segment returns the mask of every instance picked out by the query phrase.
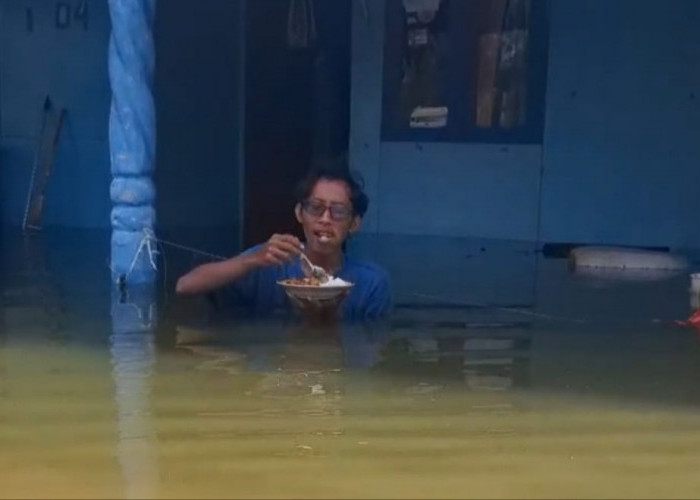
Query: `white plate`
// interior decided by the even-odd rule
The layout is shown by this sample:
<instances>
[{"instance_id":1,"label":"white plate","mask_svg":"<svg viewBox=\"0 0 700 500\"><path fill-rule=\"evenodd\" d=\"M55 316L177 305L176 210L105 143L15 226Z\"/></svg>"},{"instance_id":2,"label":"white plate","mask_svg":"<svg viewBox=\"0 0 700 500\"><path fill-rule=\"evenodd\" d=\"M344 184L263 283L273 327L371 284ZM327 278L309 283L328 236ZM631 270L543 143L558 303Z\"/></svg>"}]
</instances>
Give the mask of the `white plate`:
<instances>
[{"instance_id":1,"label":"white plate","mask_svg":"<svg viewBox=\"0 0 700 500\"><path fill-rule=\"evenodd\" d=\"M334 286L319 286L309 285L291 284L284 281L277 281L278 285L282 286L288 296L299 299L316 300L331 300L346 292L354 286L354 285L350 283L346 285Z\"/></svg>"}]
</instances>

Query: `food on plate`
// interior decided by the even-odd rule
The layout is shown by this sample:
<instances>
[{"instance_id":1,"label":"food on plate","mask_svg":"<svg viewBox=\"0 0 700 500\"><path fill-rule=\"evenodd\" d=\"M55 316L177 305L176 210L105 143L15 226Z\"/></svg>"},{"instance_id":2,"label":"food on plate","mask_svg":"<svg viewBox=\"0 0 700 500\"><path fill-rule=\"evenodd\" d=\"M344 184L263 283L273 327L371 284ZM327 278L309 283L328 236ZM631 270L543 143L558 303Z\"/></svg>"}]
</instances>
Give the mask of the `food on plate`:
<instances>
[{"instance_id":1,"label":"food on plate","mask_svg":"<svg viewBox=\"0 0 700 500\"><path fill-rule=\"evenodd\" d=\"M342 287L351 285L352 284L338 277L332 277L327 281L323 282L315 277L303 277L301 278L290 278L282 281L282 284L294 286L307 286L330 287Z\"/></svg>"}]
</instances>

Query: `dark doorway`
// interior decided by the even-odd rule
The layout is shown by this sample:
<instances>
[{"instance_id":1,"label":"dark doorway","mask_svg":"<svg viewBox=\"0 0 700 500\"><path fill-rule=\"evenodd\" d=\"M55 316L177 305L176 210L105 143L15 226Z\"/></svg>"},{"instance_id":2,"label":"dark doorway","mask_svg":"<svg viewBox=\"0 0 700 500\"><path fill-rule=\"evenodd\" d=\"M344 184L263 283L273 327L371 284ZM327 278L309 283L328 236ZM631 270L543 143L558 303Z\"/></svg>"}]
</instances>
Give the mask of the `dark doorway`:
<instances>
[{"instance_id":1,"label":"dark doorway","mask_svg":"<svg viewBox=\"0 0 700 500\"><path fill-rule=\"evenodd\" d=\"M254 0L246 4L245 141L243 243L246 247L267 240L271 234L283 232L300 234L293 213L293 187L314 161L343 154L347 150L349 126L351 0ZM308 46L290 45L289 26L290 9L300 9L306 21L301 23L310 34Z\"/></svg>"}]
</instances>

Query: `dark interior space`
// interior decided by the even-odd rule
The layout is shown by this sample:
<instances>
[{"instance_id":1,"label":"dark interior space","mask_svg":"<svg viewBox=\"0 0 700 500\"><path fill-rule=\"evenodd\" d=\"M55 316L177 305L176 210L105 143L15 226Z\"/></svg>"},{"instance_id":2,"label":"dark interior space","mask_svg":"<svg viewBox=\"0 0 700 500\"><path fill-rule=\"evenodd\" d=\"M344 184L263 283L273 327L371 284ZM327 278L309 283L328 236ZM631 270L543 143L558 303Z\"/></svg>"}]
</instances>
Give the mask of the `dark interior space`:
<instances>
[{"instance_id":1,"label":"dark interior space","mask_svg":"<svg viewBox=\"0 0 700 500\"><path fill-rule=\"evenodd\" d=\"M239 208L240 146L239 142L241 78L240 50L242 22L239 17L243 7L240 0L207 0L198 4L195 11L189 0L167 0L159 3L154 23L154 39L156 51L154 89L157 129L156 165L153 174L158 193L157 199L158 227L166 239L177 237L180 242L215 252L232 252L239 244Z\"/></svg>"},{"instance_id":2,"label":"dark interior space","mask_svg":"<svg viewBox=\"0 0 700 500\"><path fill-rule=\"evenodd\" d=\"M249 246L266 240L274 233L299 233L293 213L293 186L313 162L342 154L347 150L349 125L351 0L309 2L301 22L288 0L266 0L247 3L245 24L246 64L245 96L244 237L243 246ZM298 41L299 29L305 41Z\"/></svg>"}]
</instances>

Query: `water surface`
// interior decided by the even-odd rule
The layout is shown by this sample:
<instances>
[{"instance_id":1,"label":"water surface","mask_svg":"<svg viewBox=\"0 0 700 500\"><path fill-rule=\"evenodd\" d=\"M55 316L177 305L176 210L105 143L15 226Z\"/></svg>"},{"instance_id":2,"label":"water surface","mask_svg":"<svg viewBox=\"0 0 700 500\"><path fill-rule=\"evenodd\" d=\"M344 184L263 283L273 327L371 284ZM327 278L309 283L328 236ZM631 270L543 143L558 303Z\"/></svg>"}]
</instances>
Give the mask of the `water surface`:
<instances>
[{"instance_id":1,"label":"water surface","mask_svg":"<svg viewBox=\"0 0 700 500\"><path fill-rule=\"evenodd\" d=\"M564 261L544 259L527 245L450 240L397 241L389 237L353 247L385 264L394 277L398 308L389 327L309 329L288 318L252 321L225 316L205 300L176 300L169 291L174 277L192 263L192 257L166 251L170 271L153 295L119 297L110 286L105 235L69 232L46 235L28 242L14 236L4 237L0 358L0 497L9 498L530 498L697 497L700 492L700 336L670 323L688 314L687 275L648 281L571 274ZM415 258L431 256L429 273L416 273Z\"/></svg>"}]
</instances>

